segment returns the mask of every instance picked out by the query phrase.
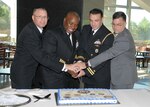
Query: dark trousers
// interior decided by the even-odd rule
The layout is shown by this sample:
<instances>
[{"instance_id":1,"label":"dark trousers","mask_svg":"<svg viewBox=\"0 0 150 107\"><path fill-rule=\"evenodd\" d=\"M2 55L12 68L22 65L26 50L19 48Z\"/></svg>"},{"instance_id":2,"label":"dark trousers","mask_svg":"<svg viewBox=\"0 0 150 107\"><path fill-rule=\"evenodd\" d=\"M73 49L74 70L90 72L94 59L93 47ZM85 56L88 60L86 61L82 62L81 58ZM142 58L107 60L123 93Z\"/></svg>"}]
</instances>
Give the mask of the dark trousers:
<instances>
[{"instance_id":1,"label":"dark trousers","mask_svg":"<svg viewBox=\"0 0 150 107\"><path fill-rule=\"evenodd\" d=\"M110 84L100 83L93 84L95 83L92 84L84 83L84 88L101 88L110 89Z\"/></svg>"},{"instance_id":2,"label":"dark trousers","mask_svg":"<svg viewBox=\"0 0 150 107\"><path fill-rule=\"evenodd\" d=\"M42 72L40 67L38 66L37 70L34 77L32 81L32 88L42 88L42 81L41 72Z\"/></svg>"},{"instance_id":3,"label":"dark trousers","mask_svg":"<svg viewBox=\"0 0 150 107\"><path fill-rule=\"evenodd\" d=\"M64 73L64 82L65 88L79 88L80 86L80 82L78 78L75 78L71 77L71 75L67 73Z\"/></svg>"},{"instance_id":4,"label":"dark trousers","mask_svg":"<svg viewBox=\"0 0 150 107\"><path fill-rule=\"evenodd\" d=\"M29 84L24 83L26 82L17 82L19 83L13 82L11 79L11 88L18 89L32 89L32 85L31 87L32 83L33 82L28 82ZM30 85L30 83L31 83L31 84Z\"/></svg>"}]
</instances>

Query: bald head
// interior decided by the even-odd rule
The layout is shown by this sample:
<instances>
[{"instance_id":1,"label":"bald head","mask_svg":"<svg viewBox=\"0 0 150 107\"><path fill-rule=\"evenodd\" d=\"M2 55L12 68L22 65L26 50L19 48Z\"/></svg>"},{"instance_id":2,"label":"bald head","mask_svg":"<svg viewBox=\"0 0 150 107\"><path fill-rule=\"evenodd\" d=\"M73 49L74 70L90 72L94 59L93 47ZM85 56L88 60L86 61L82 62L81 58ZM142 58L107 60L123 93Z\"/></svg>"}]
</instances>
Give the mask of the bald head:
<instances>
[{"instance_id":1,"label":"bald head","mask_svg":"<svg viewBox=\"0 0 150 107\"><path fill-rule=\"evenodd\" d=\"M69 11L71 12L68 12L65 18L70 17L76 17L80 22L80 17L77 12L73 11Z\"/></svg>"},{"instance_id":2,"label":"bald head","mask_svg":"<svg viewBox=\"0 0 150 107\"><path fill-rule=\"evenodd\" d=\"M80 18L78 14L79 13L77 13L73 11L69 12L68 12L64 19L64 23L63 21L64 27L67 33L73 33L78 27L78 23L79 25Z\"/></svg>"}]
</instances>

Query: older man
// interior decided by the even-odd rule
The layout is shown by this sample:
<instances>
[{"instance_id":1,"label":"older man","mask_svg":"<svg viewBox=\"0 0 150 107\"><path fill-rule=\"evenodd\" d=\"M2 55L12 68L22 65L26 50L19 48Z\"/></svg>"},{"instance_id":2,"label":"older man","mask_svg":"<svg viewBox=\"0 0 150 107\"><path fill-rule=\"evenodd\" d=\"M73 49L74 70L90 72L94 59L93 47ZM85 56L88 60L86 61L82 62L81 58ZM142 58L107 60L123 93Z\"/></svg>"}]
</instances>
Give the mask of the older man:
<instances>
[{"instance_id":1,"label":"older man","mask_svg":"<svg viewBox=\"0 0 150 107\"><path fill-rule=\"evenodd\" d=\"M32 21L33 19L33 21L25 26L18 37L16 51L13 62L11 67L11 71L10 75L12 88L17 88L21 89L32 88L32 82L35 75L35 73L39 64L41 64L44 66L48 67L49 69L60 70L63 68L64 64L60 63L57 64L57 68L55 65L52 59L42 48L42 39L41 39L43 35L42 33L43 29L46 25L48 20L48 17L46 9L42 8L37 8L33 10ZM66 65L67 69L69 69L69 65ZM55 63L57 63L56 61Z\"/></svg>"}]
</instances>

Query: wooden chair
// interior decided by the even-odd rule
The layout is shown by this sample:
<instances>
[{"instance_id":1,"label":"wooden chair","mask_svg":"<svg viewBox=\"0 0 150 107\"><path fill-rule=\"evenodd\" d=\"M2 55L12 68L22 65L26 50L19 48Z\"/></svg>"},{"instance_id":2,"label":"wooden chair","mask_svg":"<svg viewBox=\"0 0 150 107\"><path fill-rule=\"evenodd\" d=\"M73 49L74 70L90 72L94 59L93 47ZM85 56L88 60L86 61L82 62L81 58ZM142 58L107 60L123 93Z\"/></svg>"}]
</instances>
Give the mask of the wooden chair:
<instances>
[{"instance_id":1,"label":"wooden chair","mask_svg":"<svg viewBox=\"0 0 150 107\"><path fill-rule=\"evenodd\" d=\"M16 47L13 47L9 48L7 51L6 49L6 54L5 59L7 63L7 67L11 67L10 66L14 58L15 53L16 51Z\"/></svg>"},{"instance_id":2,"label":"wooden chair","mask_svg":"<svg viewBox=\"0 0 150 107\"><path fill-rule=\"evenodd\" d=\"M4 66L2 67L5 68L6 61L5 57L6 53L6 48L1 47L0 50L0 66Z\"/></svg>"},{"instance_id":3,"label":"wooden chair","mask_svg":"<svg viewBox=\"0 0 150 107\"><path fill-rule=\"evenodd\" d=\"M15 47L11 48L5 47L1 47L0 50L0 66L4 66L2 67L4 68L8 67L6 68L10 67L12 60L13 62L14 56L16 49Z\"/></svg>"}]
</instances>

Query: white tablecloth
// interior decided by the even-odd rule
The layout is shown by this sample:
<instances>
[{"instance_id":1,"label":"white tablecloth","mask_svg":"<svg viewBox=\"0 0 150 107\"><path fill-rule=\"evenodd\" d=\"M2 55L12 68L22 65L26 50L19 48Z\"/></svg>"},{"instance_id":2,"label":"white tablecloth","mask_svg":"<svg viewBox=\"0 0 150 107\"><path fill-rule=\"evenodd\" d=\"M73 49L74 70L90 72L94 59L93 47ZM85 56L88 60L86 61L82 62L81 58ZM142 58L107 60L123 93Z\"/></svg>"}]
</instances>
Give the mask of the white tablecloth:
<instances>
[{"instance_id":1,"label":"white tablecloth","mask_svg":"<svg viewBox=\"0 0 150 107\"><path fill-rule=\"evenodd\" d=\"M120 103L121 104L112 104L110 105L111 104L95 105L70 105L70 107L101 107L149 107L150 105L150 90L146 89L123 89L121 90L112 90L112 92L117 98ZM56 100L55 101L55 97L54 93L58 91L56 90L43 90L39 89L23 90L7 89L2 89L4 90L0 90L1 92L9 94L20 94L29 96L32 99L31 102L21 107L57 107ZM47 94L49 93L53 94L49 97L52 99L47 99L39 100L39 101L35 103L33 102L37 99L32 96L32 95L36 95L43 96ZM68 105L66 106L61 106L59 105L58 107L65 107L69 107Z\"/></svg>"}]
</instances>

